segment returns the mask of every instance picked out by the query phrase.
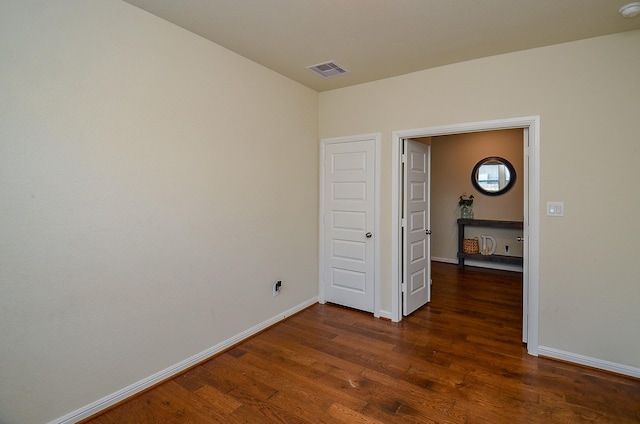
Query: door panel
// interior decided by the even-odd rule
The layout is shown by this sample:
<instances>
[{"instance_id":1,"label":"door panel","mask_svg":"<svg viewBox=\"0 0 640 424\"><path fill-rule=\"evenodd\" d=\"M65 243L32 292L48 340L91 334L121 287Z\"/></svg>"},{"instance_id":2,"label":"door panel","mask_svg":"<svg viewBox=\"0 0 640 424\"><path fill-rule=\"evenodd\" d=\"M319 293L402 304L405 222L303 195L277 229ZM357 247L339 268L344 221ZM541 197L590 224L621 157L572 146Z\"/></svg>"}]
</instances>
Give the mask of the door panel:
<instances>
[{"instance_id":1,"label":"door panel","mask_svg":"<svg viewBox=\"0 0 640 424\"><path fill-rule=\"evenodd\" d=\"M323 282L326 301L370 312L374 311L375 260L374 256L375 248L374 241L375 209L375 140L358 141L326 144L324 152L324 239L324 265Z\"/></svg>"},{"instance_id":2,"label":"door panel","mask_svg":"<svg viewBox=\"0 0 640 424\"><path fill-rule=\"evenodd\" d=\"M404 189L404 209L405 224L403 232L403 315L408 315L430 301L430 283L431 279L429 223L430 217L429 205L430 189L430 146L409 140L405 140Z\"/></svg>"}]
</instances>

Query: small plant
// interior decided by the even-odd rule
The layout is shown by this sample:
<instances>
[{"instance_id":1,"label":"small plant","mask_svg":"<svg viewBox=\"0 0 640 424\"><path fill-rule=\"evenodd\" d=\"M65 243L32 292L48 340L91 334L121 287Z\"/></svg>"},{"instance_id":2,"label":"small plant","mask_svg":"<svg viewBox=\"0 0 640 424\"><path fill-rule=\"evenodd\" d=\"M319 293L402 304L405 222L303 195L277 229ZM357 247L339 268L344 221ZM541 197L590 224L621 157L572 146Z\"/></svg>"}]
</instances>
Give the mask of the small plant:
<instances>
[{"instance_id":1,"label":"small plant","mask_svg":"<svg viewBox=\"0 0 640 424\"><path fill-rule=\"evenodd\" d=\"M459 206L468 206L466 207L472 206L474 200L474 196L472 195L467 196L465 192L464 195L463 193L459 198L459 203L458 201Z\"/></svg>"}]
</instances>

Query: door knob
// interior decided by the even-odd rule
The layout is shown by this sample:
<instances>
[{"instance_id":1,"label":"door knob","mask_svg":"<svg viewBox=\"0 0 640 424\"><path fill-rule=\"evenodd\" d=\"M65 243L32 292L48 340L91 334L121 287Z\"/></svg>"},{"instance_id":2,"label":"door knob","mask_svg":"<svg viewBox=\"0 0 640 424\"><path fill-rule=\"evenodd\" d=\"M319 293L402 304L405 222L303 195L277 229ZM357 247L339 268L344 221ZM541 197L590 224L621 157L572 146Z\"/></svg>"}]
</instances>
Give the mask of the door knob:
<instances>
[{"instance_id":1,"label":"door knob","mask_svg":"<svg viewBox=\"0 0 640 424\"><path fill-rule=\"evenodd\" d=\"M372 233L370 232L368 232L364 235L368 238L371 238L372 237Z\"/></svg>"}]
</instances>

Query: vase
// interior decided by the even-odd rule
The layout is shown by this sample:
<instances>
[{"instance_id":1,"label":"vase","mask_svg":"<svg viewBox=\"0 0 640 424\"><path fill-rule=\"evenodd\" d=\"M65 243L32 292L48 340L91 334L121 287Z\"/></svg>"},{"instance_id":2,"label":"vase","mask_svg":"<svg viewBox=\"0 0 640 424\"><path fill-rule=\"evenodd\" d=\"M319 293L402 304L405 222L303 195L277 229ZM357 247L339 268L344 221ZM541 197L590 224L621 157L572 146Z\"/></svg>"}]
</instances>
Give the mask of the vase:
<instances>
[{"instance_id":1,"label":"vase","mask_svg":"<svg viewBox=\"0 0 640 424\"><path fill-rule=\"evenodd\" d=\"M461 218L464 219L473 219L474 215L473 213L473 209L471 205L462 205L461 208Z\"/></svg>"}]
</instances>

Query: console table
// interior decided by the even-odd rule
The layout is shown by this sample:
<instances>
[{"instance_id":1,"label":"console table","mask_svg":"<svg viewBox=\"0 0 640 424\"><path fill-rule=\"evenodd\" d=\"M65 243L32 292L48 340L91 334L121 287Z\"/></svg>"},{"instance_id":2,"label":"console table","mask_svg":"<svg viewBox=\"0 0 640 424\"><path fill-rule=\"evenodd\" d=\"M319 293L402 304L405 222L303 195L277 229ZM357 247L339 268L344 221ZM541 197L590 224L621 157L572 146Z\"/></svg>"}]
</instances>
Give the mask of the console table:
<instances>
[{"instance_id":1,"label":"console table","mask_svg":"<svg viewBox=\"0 0 640 424\"><path fill-rule=\"evenodd\" d=\"M470 254L463 252L463 245L465 226L485 227L509 229L523 229L523 222L517 221L483 220L477 219L458 219L458 251L457 255L458 259L458 268L464 268L464 259L470 259L475 260L517 265L523 266L523 258L515 256L497 255Z\"/></svg>"}]
</instances>

